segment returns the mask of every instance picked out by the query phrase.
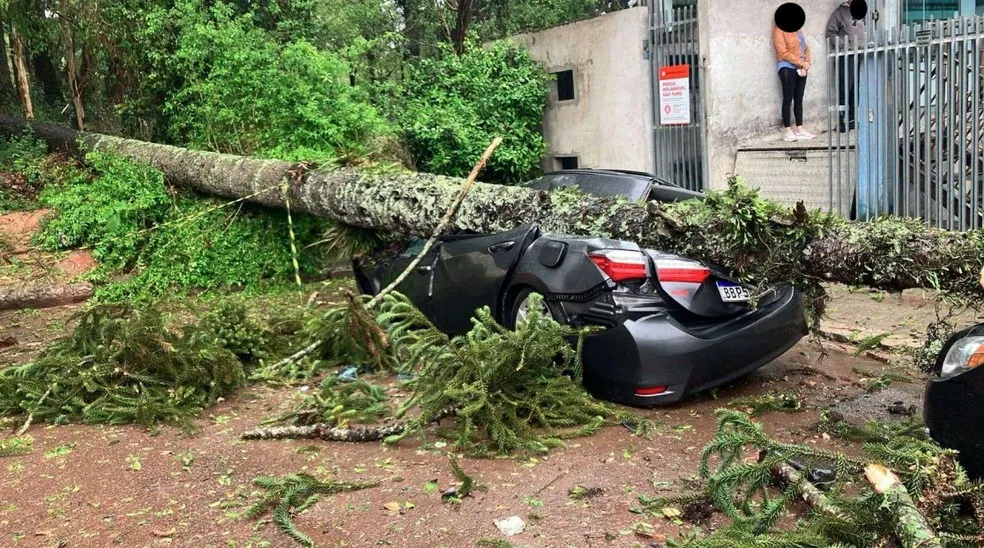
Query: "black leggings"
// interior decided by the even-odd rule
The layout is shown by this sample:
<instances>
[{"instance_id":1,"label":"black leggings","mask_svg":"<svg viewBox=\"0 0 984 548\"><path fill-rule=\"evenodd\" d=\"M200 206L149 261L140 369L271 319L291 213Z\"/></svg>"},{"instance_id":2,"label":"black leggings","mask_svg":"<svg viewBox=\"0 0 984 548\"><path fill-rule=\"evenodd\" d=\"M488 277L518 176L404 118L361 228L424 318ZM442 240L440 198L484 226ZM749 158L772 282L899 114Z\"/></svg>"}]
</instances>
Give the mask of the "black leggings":
<instances>
[{"instance_id":1,"label":"black leggings","mask_svg":"<svg viewBox=\"0 0 984 548\"><path fill-rule=\"evenodd\" d=\"M797 126L803 126L803 100L807 78L806 76L800 76L795 69L784 67L779 70L779 76L782 83L782 90L783 94L782 103L782 119L784 127L791 128L790 111L792 105Z\"/></svg>"}]
</instances>

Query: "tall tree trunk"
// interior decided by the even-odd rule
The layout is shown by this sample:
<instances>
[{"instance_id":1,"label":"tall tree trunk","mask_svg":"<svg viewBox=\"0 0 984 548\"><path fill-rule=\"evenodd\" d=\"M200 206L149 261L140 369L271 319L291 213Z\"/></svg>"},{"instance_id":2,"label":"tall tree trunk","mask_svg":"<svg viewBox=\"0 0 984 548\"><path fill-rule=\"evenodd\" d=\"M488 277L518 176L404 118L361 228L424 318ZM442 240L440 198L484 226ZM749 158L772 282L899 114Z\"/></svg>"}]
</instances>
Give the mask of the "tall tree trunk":
<instances>
[{"instance_id":1,"label":"tall tree trunk","mask_svg":"<svg viewBox=\"0 0 984 548\"><path fill-rule=\"evenodd\" d=\"M25 50L22 40L16 28L17 27L11 26L11 38L14 62L14 68L17 79L17 86L21 104L27 119L34 120L34 114L27 66L27 62Z\"/></svg>"},{"instance_id":2,"label":"tall tree trunk","mask_svg":"<svg viewBox=\"0 0 984 548\"><path fill-rule=\"evenodd\" d=\"M749 212L774 207L745 196L716 197L703 203L632 203L615 199L529 190L525 188L476 183L455 219L451 230L497 232L537 222L545 232L604 237L632 241L644 247L676 253L730 267L738 274L764 285L792 280L826 281L892 290L936 287L976 299L984 297L979 277L984 261L984 231L954 232L930 229L913 220L888 219L870 223L850 222L832 216L776 206L769 218L749 221ZM0 134L19 134L30 127L54 149L77 155L90 150L113 152L148 163L161 170L171 184L228 198L248 198L252 203L284 208L283 182L288 182L291 208L356 226L405 234L429 235L460 190L461 180L422 173L390 173L352 168L305 171L304 167L277 160L266 160L191 150L90 133L80 133L58 126L0 116Z\"/></svg>"},{"instance_id":3,"label":"tall tree trunk","mask_svg":"<svg viewBox=\"0 0 984 548\"><path fill-rule=\"evenodd\" d=\"M455 26L453 31L452 40L454 50L459 56L465 51L465 43L473 16L474 6L474 0L458 0L458 5Z\"/></svg>"},{"instance_id":4,"label":"tall tree trunk","mask_svg":"<svg viewBox=\"0 0 984 548\"><path fill-rule=\"evenodd\" d=\"M69 21L63 17L60 19L63 44L65 50L66 70L71 98L75 113L76 125L80 131L85 131L84 122L85 114L78 77L78 72L76 60L74 34ZM62 4L63 8L62 13L66 13L64 1Z\"/></svg>"},{"instance_id":5,"label":"tall tree trunk","mask_svg":"<svg viewBox=\"0 0 984 548\"><path fill-rule=\"evenodd\" d=\"M10 66L10 57L7 50L5 37L7 26L1 16L0 19L0 98L12 98L15 94L15 86L13 78L13 72Z\"/></svg>"}]
</instances>

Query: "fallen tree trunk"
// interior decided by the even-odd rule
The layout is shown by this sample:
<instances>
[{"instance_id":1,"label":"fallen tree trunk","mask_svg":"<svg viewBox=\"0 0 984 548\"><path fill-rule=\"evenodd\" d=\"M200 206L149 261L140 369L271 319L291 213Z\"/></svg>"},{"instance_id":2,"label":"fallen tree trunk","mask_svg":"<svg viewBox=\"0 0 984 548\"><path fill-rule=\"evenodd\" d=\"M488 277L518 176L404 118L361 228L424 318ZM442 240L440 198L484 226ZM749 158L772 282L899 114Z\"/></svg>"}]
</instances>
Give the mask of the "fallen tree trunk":
<instances>
[{"instance_id":1,"label":"fallen tree trunk","mask_svg":"<svg viewBox=\"0 0 984 548\"><path fill-rule=\"evenodd\" d=\"M824 281L896 291L912 288L939 289L976 300L984 294L978 280L984 261L984 232L950 232L926 228L917 220L889 219L868 223L855 223L800 207L792 209L760 199L752 192L735 185L726 193L712 194L706 201L675 204L635 203L563 192L549 193L480 183L475 185L453 222L452 230L499 231L538 222L545 231L577 235L591 235L634 241L643 246L681 254L731 267L747 280L765 284L789 280L809 293L815 312L822 312L826 296L819 284ZM63 127L0 116L0 134L18 134L30 128L54 149L76 155L89 151L113 152L151 164L162 171L170 184L228 198L251 196L250 202L273 207L284 207L283 183L290 182L289 199L292 208L358 227L418 235L430 234L458 193L462 180L428 174L348 168L309 171L302 165L191 150L90 133L79 133Z\"/></svg>"},{"instance_id":2,"label":"fallen tree trunk","mask_svg":"<svg viewBox=\"0 0 984 548\"><path fill-rule=\"evenodd\" d=\"M41 309L68 305L85 301L93 296L93 285L87 282L66 285L42 285L14 288L8 288L0 287L0 310Z\"/></svg>"}]
</instances>

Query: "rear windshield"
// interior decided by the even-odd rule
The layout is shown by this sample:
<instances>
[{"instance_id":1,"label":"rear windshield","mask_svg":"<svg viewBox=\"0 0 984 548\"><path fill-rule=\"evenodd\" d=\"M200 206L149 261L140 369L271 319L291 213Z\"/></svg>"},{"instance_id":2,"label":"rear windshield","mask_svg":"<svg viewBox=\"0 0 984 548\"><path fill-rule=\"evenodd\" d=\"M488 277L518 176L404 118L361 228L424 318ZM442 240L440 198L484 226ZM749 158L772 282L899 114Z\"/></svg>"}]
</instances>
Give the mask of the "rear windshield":
<instances>
[{"instance_id":1,"label":"rear windshield","mask_svg":"<svg viewBox=\"0 0 984 548\"><path fill-rule=\"evenodd\" d=\"M550 174L527 184L531 189L550 191L560 188L576 187L583 193L600 197L620 196L633 200L640 200L645 198L650 184L648 180L612 175L590 174L581 173L573 174Z\"/></svg>"}]
</instances>

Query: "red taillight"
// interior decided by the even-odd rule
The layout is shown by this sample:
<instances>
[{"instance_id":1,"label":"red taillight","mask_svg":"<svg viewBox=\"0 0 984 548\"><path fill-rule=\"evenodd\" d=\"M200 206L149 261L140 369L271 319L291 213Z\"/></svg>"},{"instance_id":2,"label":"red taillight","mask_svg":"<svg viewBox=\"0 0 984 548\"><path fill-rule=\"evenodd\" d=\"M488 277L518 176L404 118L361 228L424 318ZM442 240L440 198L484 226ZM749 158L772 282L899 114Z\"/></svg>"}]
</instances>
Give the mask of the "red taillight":
<instances>
[{"instance_id":1,"label":"red taillight","mask_svg":"<svg viewBox=\"0 0 984 548\"><path fill-rule=\"evenodd\" d=\"M588 258L615 282L647 278L646 260L640 252L614 250L590 253Z\"/></svg>"},{"instance_id":2,"label":"red taillight","mask_svg":"<svg viewBox=\"0 0 984 548\"><path fill-rule=\"evenodd\" d=\"M656 396L666 393L667 387L665 386L657 386L659 387L640 388L635 391L635 395L639 397L649 397Z\"/></svg>"},{"instance_id":3,"label":"red taillight","mask_svg":"<svg viewBox=\"0 0 984 548\"><path fill-rule=\"evenodd\" d=\"M711 274L711 270L700 264L688 261L670 261L656 261L657 275L660 282L703 283Z\"/></svg>"}]
</instances>

